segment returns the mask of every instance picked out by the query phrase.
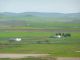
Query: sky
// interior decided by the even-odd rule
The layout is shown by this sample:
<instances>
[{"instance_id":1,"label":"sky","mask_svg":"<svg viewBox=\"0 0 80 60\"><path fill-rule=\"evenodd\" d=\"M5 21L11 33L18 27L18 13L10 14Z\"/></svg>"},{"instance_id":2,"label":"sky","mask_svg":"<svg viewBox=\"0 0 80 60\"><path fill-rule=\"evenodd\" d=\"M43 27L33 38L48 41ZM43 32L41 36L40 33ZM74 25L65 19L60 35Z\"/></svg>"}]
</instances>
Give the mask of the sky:
<instances>
[{"instance_id":1,"label":"sky","mask_svg":"<svg viewBox=\"0 0 80 60\"><path fill-rule=\"evenodd\" d=\"M17 13L28 12L48 12L61 13L80 13L80 0L0 0L0 12L13 12Z\"/></svg>"}]
</instances>

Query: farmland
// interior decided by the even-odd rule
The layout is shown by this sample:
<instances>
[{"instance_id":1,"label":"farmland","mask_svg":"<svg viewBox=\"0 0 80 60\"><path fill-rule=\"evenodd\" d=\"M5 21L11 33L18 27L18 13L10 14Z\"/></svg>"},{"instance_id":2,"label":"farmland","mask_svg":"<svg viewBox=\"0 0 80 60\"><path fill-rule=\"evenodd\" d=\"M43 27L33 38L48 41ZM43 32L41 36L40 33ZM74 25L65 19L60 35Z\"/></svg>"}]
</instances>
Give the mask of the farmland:
<instances>
[{"instance_id":1,"label":"farmland","mask_svg":"<svg viewBox=\"0 0 80 60\"><path fill-rule=\"evenodd\" d=\"M51 36L55 36L55 34L54 29L52 32L48 30L48 32L44 32L44 30L42 31L32 31L32 29L29 33L29 31L27 32L21 31L23 32L19 31L21 32L16 31L18 32L11 30L10 31L0 32L0 46L1 50L0 48L0 53L18 53L33 54L51 54L53 56L67 56L71 57L69 56L79 57L80 55L80 53L75 51L80 51L80 47L79 49L80 45L80 32L79 31L77 32L73 32L75 31L70 32L71 36L72 37L62 38L48 38ZM10 42L9 39L11 38L15 37L14 38L18 37L22 38L22 41L18 42L17 42L13 41L15 42ZM66 33L69 31L65 32Z\"/></svg>"},{"instance_id":2,"label":"farmland","mask_svg":"<svg viewBox=\"0 0 80 60\"><path fill-rule=\"evenodd\" d=\"M80 18L78 17L73 18L69 16L70 17L48 17L36 16L28 15L26 16L0 16L0 53L3 54L50 54L50 56L57 57L80 57L80 22L79 20ZM55 33L66 33L64 34L68 33L71 34L71 37L67 37L55 38L50 38L52 35L53 37L57 34ZM23 40L19 41L10 41L11 38L20 38ZM32 60L32 59L35 60L38 58L28 58L30 59L26 58L29 60L29 59Z\"/></svg>"}]
</instances>

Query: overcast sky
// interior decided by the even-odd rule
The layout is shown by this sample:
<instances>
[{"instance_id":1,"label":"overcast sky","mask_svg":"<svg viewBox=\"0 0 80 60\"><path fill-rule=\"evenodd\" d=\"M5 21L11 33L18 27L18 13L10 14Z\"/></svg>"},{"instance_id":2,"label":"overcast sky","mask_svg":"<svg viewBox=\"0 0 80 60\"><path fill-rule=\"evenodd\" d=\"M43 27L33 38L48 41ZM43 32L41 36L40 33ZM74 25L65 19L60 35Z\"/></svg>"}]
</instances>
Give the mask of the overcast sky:
<instances>
[{"instance_id":1,"label":"overcast sky","mask_svg":"<svg viewBox=\"0 0 80 60\"><path fill-rule=\"evenodd\" d=\"M50 12L63 13L76 13L80 12L80 0L0 0L0 12L14 12L18 13L25 12Z\"/></svg>"}]
</instances>

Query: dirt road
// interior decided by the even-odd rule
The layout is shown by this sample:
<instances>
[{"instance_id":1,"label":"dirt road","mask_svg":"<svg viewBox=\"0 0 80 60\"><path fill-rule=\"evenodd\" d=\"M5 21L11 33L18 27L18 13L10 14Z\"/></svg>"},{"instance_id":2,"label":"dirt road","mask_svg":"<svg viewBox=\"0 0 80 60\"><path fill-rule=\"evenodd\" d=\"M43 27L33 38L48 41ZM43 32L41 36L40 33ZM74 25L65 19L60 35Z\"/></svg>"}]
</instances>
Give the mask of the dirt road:
<instances>
[{"instance_id":1,"label":"dirt road","mask_svg":"<svg viewBox=\"0 0 80 60\"><path fill-rule=\"evenodd\" d=\"M22 58L35 57L49 57L50 54L0 54L0 58ZM56 60L80 60L80 57L56 57ZM51 58L51 60L52 60L52 59ZM54 60L54 59L53 58L53 60Z\"/></svg>"},{"instance_id":2,"label":"dirt road","mask_svg":"<svg viewBox=\"0 0 80 60\"><path fill-rule=\"evenodd\" d=\"M49 54L0 54L0 58L21 58L34 57L42 57L49 56Z\"/></svg>"},{"instance_id":3,"label":"dirt road","mask_svg":"<svg viewBox=\"0 0 80 60\"><path fill-rule=\"evenodd\" d=\"M80 57L58 57L57 60L80 60Z\"/></svg>"}]
</instances>

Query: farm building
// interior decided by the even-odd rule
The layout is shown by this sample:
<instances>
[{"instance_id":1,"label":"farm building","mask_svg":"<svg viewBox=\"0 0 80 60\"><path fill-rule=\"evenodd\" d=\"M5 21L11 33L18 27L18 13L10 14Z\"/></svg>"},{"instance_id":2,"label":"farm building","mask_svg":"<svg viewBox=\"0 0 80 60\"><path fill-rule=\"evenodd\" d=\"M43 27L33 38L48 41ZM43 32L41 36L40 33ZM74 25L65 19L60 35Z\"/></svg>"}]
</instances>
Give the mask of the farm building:
<instances>
[{"instance_id":1,"label":"farm building","mask_svg":"<svg viewBox=\"0 0 80 60\"><path fill-rule=\"evenodd\" d=\"M13 41L17 41L18 42L22 40L21 38L11 38L8 40Z\"/></svg>"},{"instance_id":2,"label":"farm building","mask_svg":"<svg viewBox=\"0 0 80 60\"><path fill-rule=\"evenodd\" d=\"M50 36L50 38L58 38L67 37L71 37L71 34L69 33L56 33L55 36Z\"/></svg>"}]
</instances>

